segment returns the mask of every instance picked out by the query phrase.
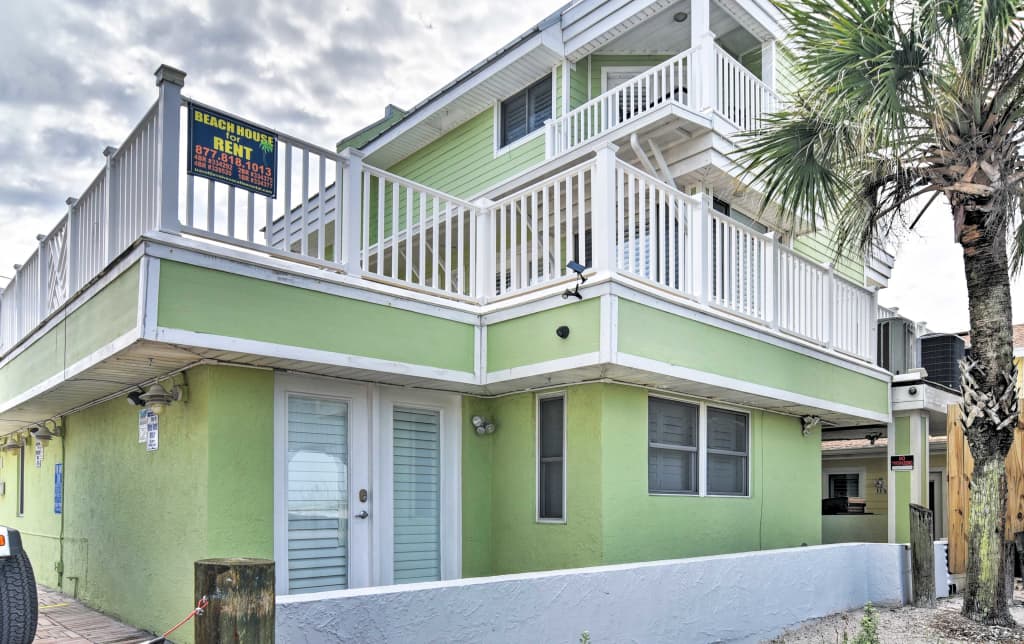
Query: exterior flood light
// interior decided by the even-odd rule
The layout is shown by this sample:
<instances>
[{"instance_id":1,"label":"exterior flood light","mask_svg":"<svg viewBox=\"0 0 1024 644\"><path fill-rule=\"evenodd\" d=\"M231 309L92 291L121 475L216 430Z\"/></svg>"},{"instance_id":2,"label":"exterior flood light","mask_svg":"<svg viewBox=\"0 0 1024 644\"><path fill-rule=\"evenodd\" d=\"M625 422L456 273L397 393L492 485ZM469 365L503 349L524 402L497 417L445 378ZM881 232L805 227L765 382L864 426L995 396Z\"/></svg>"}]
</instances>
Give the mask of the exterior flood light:
<instances>
[{"instance_id":1,"label":"exterior flood light","mask_svg":"<svg viewBox=\"0 0 1024 644\"><path fill-rule=\"evenodd\" d=\"M175 385L169 393L160 383L155 383L145 393L138 396L144 402L147 409L157 415L161 415L167 407L174 402L182 399L182 389Z\"/></svg>"},{"instance_id":2,"label":"exterior flood light","mask_svg":"<svg viewBox=\"0 0 1024 644\"><path fill-rule=\"evenodd\" d=\"M820 426L821 422L820 418L816 416L812 416L808 415L801 418L802 428L801 432L804 437L808 436L814 427Z\"/></svg>"},{"instance_id":3,"label":"exterior flood light","mask_svg":"<svg viewBox=\"0 0 1024 644\"><path fill-rule=\"evenodd\" d=\"M492 422L488 422L486 418L482 416L477 415L472 417L471 421L478 435L493 434L496 430L496 425Z\"/></svg>"}]
</instances>

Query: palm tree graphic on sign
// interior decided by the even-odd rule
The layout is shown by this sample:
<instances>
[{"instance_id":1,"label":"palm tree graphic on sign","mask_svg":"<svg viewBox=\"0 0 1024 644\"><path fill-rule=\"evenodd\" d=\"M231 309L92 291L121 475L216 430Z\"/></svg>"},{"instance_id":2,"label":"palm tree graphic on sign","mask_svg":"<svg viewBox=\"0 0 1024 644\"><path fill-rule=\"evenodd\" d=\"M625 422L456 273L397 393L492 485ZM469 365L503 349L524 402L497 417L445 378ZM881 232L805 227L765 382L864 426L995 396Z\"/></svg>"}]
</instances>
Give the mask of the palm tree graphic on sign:
<instances>
[{"instance_id":1,"label":"palm tree graphic on sign","mask_svg":"<svg viewBox=\"0 0 1024 644\"><path fill-rule=\"evenodd\" d=\"M273 152L274 146L274 142L269 140L265 139L260 142L259 146L263 154L263 162L266 163L267 161L267 154Z\"/></svg>"}]
</instances>

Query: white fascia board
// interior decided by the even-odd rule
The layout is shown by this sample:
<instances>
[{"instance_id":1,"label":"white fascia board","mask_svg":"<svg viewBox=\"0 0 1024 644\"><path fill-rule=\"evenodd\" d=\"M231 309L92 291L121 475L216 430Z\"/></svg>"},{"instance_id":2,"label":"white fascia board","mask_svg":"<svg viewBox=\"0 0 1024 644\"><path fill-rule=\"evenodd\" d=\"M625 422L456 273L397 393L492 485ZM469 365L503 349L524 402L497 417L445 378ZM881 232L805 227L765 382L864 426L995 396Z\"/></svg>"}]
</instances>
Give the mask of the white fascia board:
<instances>
[{"instance_id":1,"label":"white fascia board","mask_svg":"<svg viewBox=\"0 0 1024 644\"><path fill-rule=\"evenodd\" d=\"M764 28L771 33L773 38L777 40L783 40L786 36L786 31L783 26L783 15L768 0L735 0L736 4L760 24Z\"/></svg>"},{"instance_id":2,"label":"white fascia board","mask_svg":"<svg viewBox=\"0 0 1024 644\"><path fill-rule=\"evenodd\" d=\"M392 128L365 146L362 150L367 158L422 123L440 109L449 105L491 77L514 64L521 58L536 49L545 48L551 52L552 61L563 59L562 37L560 25L556 22L523 41L487 65L446 91L440 93L421 107L417 108L408 116L400 121Z\"/></svg>"}]
</instances>

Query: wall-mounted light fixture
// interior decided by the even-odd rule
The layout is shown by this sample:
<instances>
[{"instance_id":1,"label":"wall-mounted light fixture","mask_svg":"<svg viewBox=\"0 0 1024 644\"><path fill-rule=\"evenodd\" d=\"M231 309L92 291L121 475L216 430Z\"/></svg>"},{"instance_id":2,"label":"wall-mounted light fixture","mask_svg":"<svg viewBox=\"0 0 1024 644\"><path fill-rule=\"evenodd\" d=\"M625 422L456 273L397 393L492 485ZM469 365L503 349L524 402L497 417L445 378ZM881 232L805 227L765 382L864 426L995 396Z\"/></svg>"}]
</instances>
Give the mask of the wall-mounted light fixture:
<instances>
[{"instance_id":1,"label":"wall-mounted light fixture","mask_svg":"<svg viewBox=\"0 0 1024 644\"><path fill-rule=\"evenodd\" d=\"M877 494L887 494L887 488L885 478L880 477L873 483Z\"/></svg>"},{"instance_id":2,"label":"wall-mounted light fixture","mask_svg":"<svg viewBox=\"0 0 1024 644\"><path fill-rule=\"evenodd\" d=\"M812 416L808 415L801 418L802 428L801 432L804 437L808 436L814 428L820 426L821 422L820 418L816 416Z\"/></svg>"},{"instance_id":3,"label":"wall-mounted light fixture","mask_svg":"<svg viewBox=\"0 0 1024 644\"><path fill-rule=\"evenodd\" d=\"M493 422L489 422L484 416L474 415L471 420L476 432L478 435L493 434L496 430L496 426Z\"/></svg>"},{"instance_id":4,"label":"wall-mounted light fixture","mask_svg":"<svg viewBox=\"0 0 1024 644\"><path fill-rule=\"evenodd\" d=\"M8 438L6 444L5 443L1 449L11 451L23 448L24 444L24 439L19 435L15 435Z\"/></svg>"},{"instance_id":5,"label":"wall-mounted light fixture","mask_svg":"<svg viewBox=\"0 0 1024 644\"><path fill-rule=\"evenodd\" d=\"M159 416L165 411L166 407L174 403L183 399L183 387L176 385L172 386L171 391L168 391L158 382L150 386L146 392L138 397L145 403L146 408Z\"/></svg>"},{"instance_id":6,"label":"wall-mounted light fixture","mask_svg":"<svg viewBox=\"0 0 1024 644\"><path fill-rule=\"evenodd\" d=\"M582 295L580 292L580 287L585 283L587 279L583 274L587 267L575 261L569 261L566 266L566 267L576 273L577 281L574 289L566 289L562 295L563 299L567 299L570 297L575 297L579 300L582 300Z\"/></svg>"},{"instance_id":7,"label":"wall-mounted light fixture","mask_svg":"<svg viewBox=\"0 0 1024 644\"><path fill-rule=\"evenodd\" d=\"M29 430L36 440L48 441L55 437L61 436L62 432L60 427L54 420L46 420L40 425L35 425Z\"/></svg>"}]
</instances>

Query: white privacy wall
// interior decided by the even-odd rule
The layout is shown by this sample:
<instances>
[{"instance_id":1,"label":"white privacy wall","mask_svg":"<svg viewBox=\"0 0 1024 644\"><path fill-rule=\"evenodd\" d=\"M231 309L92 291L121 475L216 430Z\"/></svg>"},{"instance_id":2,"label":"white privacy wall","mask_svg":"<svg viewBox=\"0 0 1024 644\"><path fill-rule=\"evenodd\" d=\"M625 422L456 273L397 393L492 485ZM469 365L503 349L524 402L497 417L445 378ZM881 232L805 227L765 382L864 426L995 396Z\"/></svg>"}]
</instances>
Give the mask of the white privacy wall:
<instances>
[{"instance_id":1,"label":"white privacy wall","mask_svg":"<svg viewBox=\"0 0 1024 644\"><path fill-rule=\"evenodd\" d=\"M909 596L909 552L903 544L839 544L664 561L319 593L277 598L277 640L293 643L361 642L545 642L578 643L582 632L589 631L592 642L754 642L780 633L784 628L809 619L873 603L900 604ZM944 555L935 568L945 571Z\"/></svg>"}]
</instances>

